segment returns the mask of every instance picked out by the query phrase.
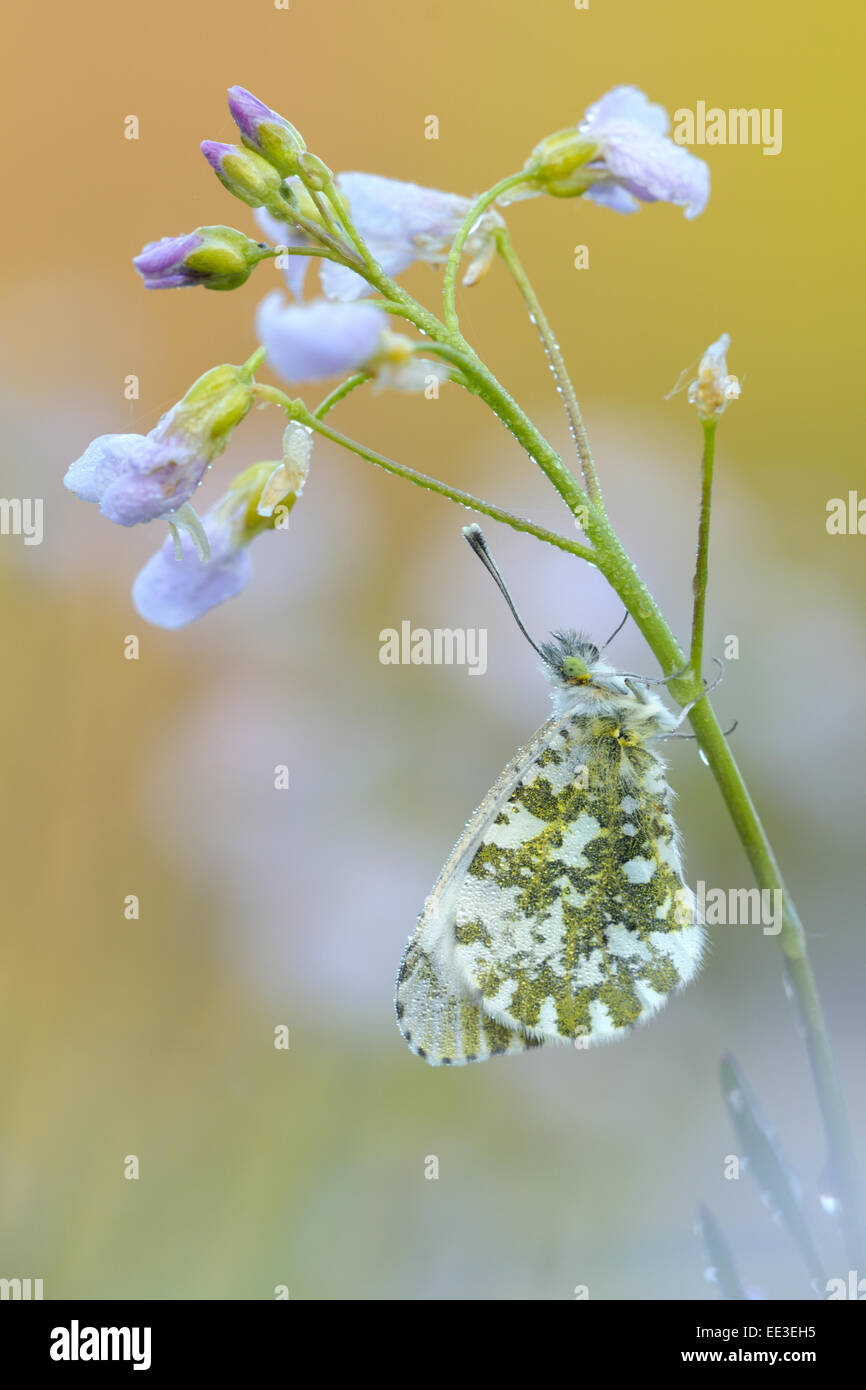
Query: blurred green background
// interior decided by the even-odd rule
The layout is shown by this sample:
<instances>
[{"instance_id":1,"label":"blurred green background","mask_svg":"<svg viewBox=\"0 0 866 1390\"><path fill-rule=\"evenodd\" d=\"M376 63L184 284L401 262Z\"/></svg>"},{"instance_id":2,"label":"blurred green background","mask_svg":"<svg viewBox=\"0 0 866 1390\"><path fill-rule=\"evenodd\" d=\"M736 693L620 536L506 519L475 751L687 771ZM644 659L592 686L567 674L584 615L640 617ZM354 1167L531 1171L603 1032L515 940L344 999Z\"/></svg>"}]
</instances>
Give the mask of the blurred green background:
<instances>
[{"instance_id":1,"label":"blurred green background","mask_svg":"<svg viewBox=\"0 0 866 1390\"><path fill-rule=\"evenodd\" d=\"M703 976L650 1026L614 1048L541 1052L460 1071L432 1071L408 1053L393 1024L392 982L407 934L466 816L548 708L536 662L459 533L467 515L322 444L289 530L256 543L254 581L243 596L178 634L147 627L131 607L128 587L162 528L117 529L62 489L64 469L98 433L147 429L204 369L251 353L255 303L278 279L267 265L238 293L146 294L129 262L145 241L220 220L252 230L252 216L221 189L197 151L201 138L233 139L223 89L240 82L286 114L333 169L364 169L469 195L518 166L541 136L572 122L611 85L632 81L670 109L707 105L783 108L784 149L772 159L755 147L708 147L714 193L699 220L658 205L627 219L583 203L539 199L510 209L508 224L572 366L615 522L678 632L687 633L701 434L684 396L664 396L722 330L745 390L720 429L707 652L741 641L716 703L725 719L740 718L735 745L801 908L862 1153L863 829L864 538L826 535L826 500L865 485L860 438L863 273L860 132L862 9L739 0L717 7L624 0L424 3L150 4L145 11L91 2L6 12L5 248L2 260L4 496L45 497L44 544L2 536L4 918L0 1175L3 1276L43 1277L46 1297L267 1298L283 1284L294 1298L570 1299L582 1283L594 1298L713 1298L693 1224L699 1198L718 1214L750 1288L785 1297L808 1297L807 1275L748 1180L724 1181L724 1157L736 1149L717 1083L719 1053L732 1047L794 1157L831 1276L847 1272L833 1221L817 1204L825 1153L803 1049L782 990L777 942L753 928L717 928ZM333 423L382 451L561 529L570 523L545 481L479 403L444 390L438 402L361 392L339 408ZM491 523L485 528L533 633L570 623L605 637L620 607L593 571ZM570 446L544 359L506 275L498 268L461 300L467 334L555 443ZM744 858L693 744L668 744L691 882L749 887ZM489 673L380 665L378 633L407 617L416 625L489 629ZM269 409L249 417L199 499L205 507L235 470L278 452L279 418ZM615 646L621 668L654 672L652 656L628 627ZM419 265L405 282L435 308L438 273ZM274 1051L275 1025L290 1027L290 1051ZM277 763L290 766L290 791L272 786ZM590 247L590 269L573 269L574 245ZM140 400L124 400L124 377L140 376ZM124 637L140 636L140 660L124 660ZM140 895L140 920L124 919L126 895ZM140 1180L124 1179L125 1155L139 1156ZM128 114L140 118L140 140L122 138ZM426 1156L439 1157L439 1180L424 1179ZM423 138L429 114L439 116L440 139Z\"/></svg>"}]
</instances>

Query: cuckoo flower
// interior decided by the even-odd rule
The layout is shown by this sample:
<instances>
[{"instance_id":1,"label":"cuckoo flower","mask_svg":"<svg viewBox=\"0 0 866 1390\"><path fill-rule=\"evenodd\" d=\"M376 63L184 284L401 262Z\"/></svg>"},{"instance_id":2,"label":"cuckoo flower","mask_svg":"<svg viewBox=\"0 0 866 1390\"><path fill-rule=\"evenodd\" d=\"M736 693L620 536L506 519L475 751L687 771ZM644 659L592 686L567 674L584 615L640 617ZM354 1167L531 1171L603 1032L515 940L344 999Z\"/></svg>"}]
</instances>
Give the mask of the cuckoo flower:
<instances>
[{"instance_id":1,"label":"cuckoo flower","mask_svg":"<svg viewBox=\"0 0 866 1390\"><path fill-rule=\"evenodd\" d=\"M633 212L640 202L662 201L683 207L687 219L701 214L709 198L709 171L706 163L668 138L669 118L663 106L651 103L642 91L629 85L614 88L590 107L580 125L550 135L537 146L526 166L527 180L510 197L522 197L545 192L558 196L584 196L621 212Z\"/></svg>"},{"instance_id":2,"label":"cuckoo flower","mask_svg":"<svg viewBox=\"0 0 866 1390\"><path fill-rule=\"evenodd\" d=\"M380 176L356 172L339 174L335 183L346 202L355 227L376 260L390 277L396 277L417 260L439 265L446 260L451 245L472 203L467 198ZM466 251L471 260L464 276L464 284L475 284L489 267L495 253L494 230L504 224L499 214L492 210L481 217L467 240ZM330 299L353 300L372 293L367 282L348 267L327 259L320 262L321 287ZM304 245L305 239L301 233L294 243L286 237L286 224L259 210L256 215L260 227L278 243ZM305 198L299 179L289 181L302 209L311 220L317 220L318 212ZM297 271L290 264L290 273L302 286L304 270ZM294 257L289 260L305 262L305 258ZM296 294L295 283L289 286Z\"/></svg>"},{"instance_id":3,"label":"cuckoo flower","mask_svg":"<svg viewBox=\"0 0 866 1390\"><path fill-rule=\"evenodd\" d=\"M189 500L211 462L224 450L233 429L244 417L254 401L250 364L240 367L224 364L205 373L147 435L121 434L99 436L69 468L64 479L65 486L83 500L98 503L104 516L125 527L169 516Z\"/></svg>"},{"instance_id":4,"label":"cuckoo flower","mask_svg":"<svg viewBox=\"0 0 866 1390\"><path fill-rule=\"evenodd\" d=\"M453 240L471 206L470 199L394 179L358 172L349 172L338 175L337 185L348 203L354 223L375 258L390 277L395 277L417 260L439 265L446 260ZM480 219L467 241L466 250L471 259L463 281L473 285L487 271L495 253L493 231L503 223L498 213L489 211ZM367 283L347 268L324 261L320 269L325 294L338 299L354 299L370 291Z\"/></svg>"},{"instance_id":5,"label":"cuckoo flower","mask_svg":"<svg viewBox=\"0 0 866 1390\"><path fill-rule=\"evenodd\" d=\"M373 303L337 303L319 300L299 305L288 305L279 291L274 291L261 302L257 316L258 335L275 370L289 382L320 379L364 370L377 379L380 385L407 391L421 391L432 379L445 380L450 372L442 364L416 357L416 344L410 338L389 331L386 314Z\"/></svg>"},{"instance_id":6,"label":"cuckoo flower","mask_svg":"<svg viewBox=\"0 0 866 1390\"><path fill-rule=\"evenodd\" d=\"M298 466L287 468L284 463L264 462L255 464L236 478L226 493L201 520L209 548L209 558L203 562L187 534L167 537L159 551L147 562L134 581L132 595L136 609L145 620L167 629L178 629L239 593L245 586L251 574L250 542L265 530L282 526L304 484Z\"/></svg>"},{"instance_id":7,"label":"cuckoo flower","mask_svg":"<svg viewBox=\"0 0 866 1390\"><path fill-rule=\"evenodd\" d=\"M210 558L203 563L189 535L183 533L178 542L182 553L178 559L173 538L167 536L161 548L147 563L135 579L132 589L133 602L139 614L149 622L167 629L176 629L192 621L213 607L236 595L245 587L251 571L250 556L247 548L238 546L232 527L221 517L210 513L201 519L210 550Z\"/></svg>"},{"instance_id":8,"label":"cuckoo flower","mask_svg":"<svg viewBox=\"0 0 866 1390\"><path fill-rule=\"evenodd\" d=\"M147 289L171 288L200 285L219 291L234 289L245 283L255 266L270 253L264 244L255 242L239 231L225 226L199 227L187 236L169 237L147 244L133 262Z\"/></svg>"},{"instance_id":9,"label":"cuckoo flower","mask_svg":"<svg viewBox=\"0 0 866 1390\"><path fill-rule=\"evenodd\" d=\"M280 291L272 291L259 305L256 323L258 335L275 370L288 381L317 380L356 371L375 355L387 326L387 317L383 311L372 304L335 304L322 300L300 305L287 305Z\"/></svg>"}]
</instances>

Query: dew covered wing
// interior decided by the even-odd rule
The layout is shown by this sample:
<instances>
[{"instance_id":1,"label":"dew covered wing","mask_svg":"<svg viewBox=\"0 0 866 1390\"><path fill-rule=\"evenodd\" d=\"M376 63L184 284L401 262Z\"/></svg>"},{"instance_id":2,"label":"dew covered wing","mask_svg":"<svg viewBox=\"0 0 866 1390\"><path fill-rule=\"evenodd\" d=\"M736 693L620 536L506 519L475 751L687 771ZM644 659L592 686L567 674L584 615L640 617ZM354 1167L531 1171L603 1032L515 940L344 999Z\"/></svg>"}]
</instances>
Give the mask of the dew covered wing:
<instances>
[{"instance_id":1,"label":"dew covered wing","mask_svg":"<svg viewBox=\"0 0 866 1390\"><path fill-rule=\"evenodd\" d=\"M591 1043L622 1035L623 1030L650 1017L698 969L704 929L695 923L694 898L684 881L664 765L645 744L622 739L617 719L576 713L525 772L484 835L461 884L454 913L455 962L466 992L480 1000L483 1011L506 1026L548 1041L582 1038Z\"/></svg>"}]
</instances>

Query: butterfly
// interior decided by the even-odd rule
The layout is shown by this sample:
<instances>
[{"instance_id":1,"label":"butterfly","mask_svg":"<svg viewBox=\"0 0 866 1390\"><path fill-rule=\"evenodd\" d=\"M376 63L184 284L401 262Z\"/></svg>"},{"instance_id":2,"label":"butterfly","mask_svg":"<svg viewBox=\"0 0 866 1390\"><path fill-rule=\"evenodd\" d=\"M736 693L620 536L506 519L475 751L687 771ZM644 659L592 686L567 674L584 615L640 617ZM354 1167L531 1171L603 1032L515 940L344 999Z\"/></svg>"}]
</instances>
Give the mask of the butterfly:
<instances>
[{"instance_id":1,"label":"butterfly","mask_svg":"<svg viewBox=\"0 0 866 1390\"><path fill-rule=\"evenodd\" d=\"M685 882L666 766L652 743L671 734L691 706L676 717L642 679L616 673L588 637L573 631L559 632L539 648L526 630L477 525L463 532L501 589L522 632L537 651L552 689L554 713L510 762L465 827L426 903L399 967L395 1000L398 1025L411 1050L431 1065L457 1065L557 1042L583 1047L619 1038L651 1017L699 971L706 930L697 918L695 896Z\"/></svg>"}]
</instances>

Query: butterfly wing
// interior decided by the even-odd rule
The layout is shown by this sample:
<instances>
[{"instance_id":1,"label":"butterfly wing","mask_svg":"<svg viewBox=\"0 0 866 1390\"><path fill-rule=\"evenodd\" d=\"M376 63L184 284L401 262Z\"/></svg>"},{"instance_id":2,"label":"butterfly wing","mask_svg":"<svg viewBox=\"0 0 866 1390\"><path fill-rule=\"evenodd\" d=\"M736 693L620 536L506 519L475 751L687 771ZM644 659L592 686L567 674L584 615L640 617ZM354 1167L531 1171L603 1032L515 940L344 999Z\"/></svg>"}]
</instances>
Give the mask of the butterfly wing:
<instances>
[{"instance_id":1,"label":"butterfly wing","mask_svg":"<svg viewBox=\"0 0 866 1390\"><path fill-rule=\"evenodd\" d=\"M533 759L522 768L486 823L449 906L457 980L449 989L476 999L483 1013L514 1032L544 1042L579 1040L589 1044L622 1035L630 1026L651 1017L699 968L704 928L695 922L694 898L684 881L664 764L644 743L622 747L615 718L601 723L593 713L580 713L556 722Z\"/></svg>"},{"instance_id":2,"label":"butterfly wing","mask_svg":"<svg viewBox=\"0 0 866 1390\"><path fill-rule=\"evenodd\" d=\"M407 946L398 975L395 1004L399 1028L411 1049L432 1065L457 1065L538 1045L541 1039L528 1035L519 1024L507 1025L481 1008L482 993L470 983L457 965L456 912L462 884L479 847L517 785L540 756L563 720L554 715L510 762L467 824L424 907L416 929Z\"/></svg>"}]
</instances>

